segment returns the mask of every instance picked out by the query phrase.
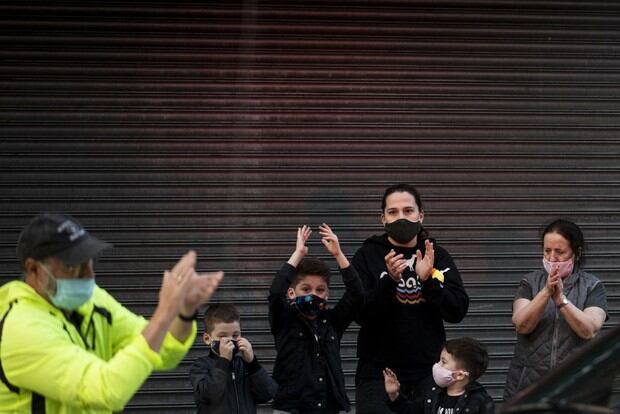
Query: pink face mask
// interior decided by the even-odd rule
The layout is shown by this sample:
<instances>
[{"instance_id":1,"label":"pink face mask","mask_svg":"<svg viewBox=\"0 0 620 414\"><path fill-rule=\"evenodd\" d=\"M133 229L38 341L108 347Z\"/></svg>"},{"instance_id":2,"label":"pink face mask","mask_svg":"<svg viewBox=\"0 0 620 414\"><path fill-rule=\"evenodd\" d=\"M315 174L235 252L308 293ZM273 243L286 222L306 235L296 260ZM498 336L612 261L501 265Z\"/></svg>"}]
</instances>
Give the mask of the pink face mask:
<instances>
[{"instance_id":1,"label":"pink face mask","mask_svg":"<svg viewBox=\"0 0 620 414\"><path fill-rule=\"evenodd\" d=\"M445 388L451 385L456 381L453 376L453 372L443 367L439 363L435 363L432 368L432 372L433 378L436 384L441 388Z\"/></svg>"},{"instance_id":2,"label":"pink face mask","mask_svg":"<svg viewBox=\"0 0 620 414\"><path fill-rule=\"evenodd\" d=\"M556 267L558 268L559 277L563 279L567 277L572 273L574 266L573 258L566 261L556 262L550 262L545 258L543 256L543 265L548 274L550 274L553 268Z\"/></svg>"}]
</instances>

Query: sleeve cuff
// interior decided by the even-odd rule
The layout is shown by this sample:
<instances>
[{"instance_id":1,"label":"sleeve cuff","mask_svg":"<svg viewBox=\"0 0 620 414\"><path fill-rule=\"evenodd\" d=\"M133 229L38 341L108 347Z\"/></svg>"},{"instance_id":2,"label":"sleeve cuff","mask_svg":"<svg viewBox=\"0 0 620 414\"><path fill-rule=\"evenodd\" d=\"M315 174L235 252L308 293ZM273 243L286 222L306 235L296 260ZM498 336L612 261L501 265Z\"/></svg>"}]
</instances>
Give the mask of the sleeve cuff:
<instances>
[{"instance_id":1,"label":"sleeve cuff","mask_svg":"<svg viewBox=\"0 0 620 414\"><path fill-rule=\"evenodd\" d=\"M389 276L389 274L387 274L379 280L379 290L382 292L392 294L390 293L394 293L397 287L399 282L396 281Z\"/></svg>"},{"instance_id":2,"label":"sleeve cuff","mask_svg":"<svg viewBox=\"0 0 620 414\"><path fill-rule=\"evenodd\" d=\"M190 333L184 341L181 341L176 338L169 332L167 332L159 353L161 357L161 364L155 366L155 370L166 370L171 369L177 366L179 362L183 359L189 350L193 345L195 340L197 329L197 325L195 321L193 321L191 326L192 326Z\"/></svg>"},{"instance_id":3,"label":"sleeve cuff","mask_svg":"<svg viewBox=\"0 0 620 414\"><path fill-rule=\"evenodd\" d=\"M255 355L253 359L250 363L246 363L247 370L249 375L252 375L259 371L262 368Z\"/></svg>"},{"instance_id":4,"label":"sleeve cuff","mask_svg":"<svg viewBox=\"0 0 620 414\"><path fill-rule=\"evenodd\" d=\"M443 284L437 278L431 277L422 283L422 293L429 299L437 299L442 295L443 291Z\"/></svg>"},{"instance_id":5,"label":"sleeve cuff","mask_svg":"<svg viewBox=\"0 0 620 414\"><path fill-rule=\"evenodd\" d=\"M357 273L352 265L347 266L349 267L343 268L339 268L342 277L344 282L353 280L357 277Z\"/></svg>"},{"instance_id":6,"label":"sleeve cuff","mask_svg":"<svg viewBox=\"0 0 620 414\"><path fill-rule=\"evenodd\" d=\"M399 393L398 397L393 401L391 401L388 397L388 406L391 410L396 411L397 411L401 410L405 408L407 404L407 400L403 395L402 393Z\"/></svg>"},{"instance_id":7,"label":"sleeve cuff","mask_svg":"<svg viewBox=\"0 0 620 414\"><path fill-rule=\"evenodd\" d=\"M167 334L164 342L168 348L178 350L188 351L192 346L194 342L197 331L197 325L196 321L192 321L192 327L190 333L187 338L183 341L181 341L176 338L169 332Z\"/></svg>"},{"instance_id":8,"label":"sleeve cuff","mask_svg":"<svg viewBox=\"0 0 620 414\"><path fill-rule=\"evenodd\" d=\"M293 266L287 262L285 262L282 267L280 271L281 274L285 276L287 282L290 284L294 276L297 272L297 268Z\"/></svg>"},{"instance_id":9,"label":"sleeve cuff","mask_svg":"<svg viewBox=\"0 0 620 414\"><path fill-rule=\"evenodd\" d=\"M431 276L432 279L437 279L439 282L443 284L444 282L444 273L434 268L433 269Z\"/></svg>"}]
</instances>

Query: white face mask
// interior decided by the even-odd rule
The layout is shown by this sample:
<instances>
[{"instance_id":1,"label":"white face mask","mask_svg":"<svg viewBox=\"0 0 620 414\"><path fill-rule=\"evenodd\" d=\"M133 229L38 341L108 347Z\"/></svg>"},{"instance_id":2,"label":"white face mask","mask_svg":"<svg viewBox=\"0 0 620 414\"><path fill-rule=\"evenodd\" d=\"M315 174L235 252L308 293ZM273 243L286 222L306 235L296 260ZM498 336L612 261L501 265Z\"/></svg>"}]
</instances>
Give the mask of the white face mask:
<instances>
[{"instance_id":1,"label":"white face mask","mask_svg":"<svg viewBox=\"0 0 620 414\"><path fill-rule=\"evenodd\" d=\"M436 384L441 388L445 388L451 385L455 382L455 378L453 376L453 372L443 367L439 363L435 363L432 368L432 372L433 378Z\"/></svg>"},{"instance_id":2,"label":"white face mask","mask_svg":"<svg viewBox=\"0 0 620 414\"><path fill-rule=\"evenodd\" d=\"M438 386L442 388L446 388L455 383L457 381L454 377L454 372L447 369L440 365L439 363L435 363L432 368L432 372L433 378L435 382ZM469 375L469 372L463 372L464 375Z\"/></svg>"}]
</instances>

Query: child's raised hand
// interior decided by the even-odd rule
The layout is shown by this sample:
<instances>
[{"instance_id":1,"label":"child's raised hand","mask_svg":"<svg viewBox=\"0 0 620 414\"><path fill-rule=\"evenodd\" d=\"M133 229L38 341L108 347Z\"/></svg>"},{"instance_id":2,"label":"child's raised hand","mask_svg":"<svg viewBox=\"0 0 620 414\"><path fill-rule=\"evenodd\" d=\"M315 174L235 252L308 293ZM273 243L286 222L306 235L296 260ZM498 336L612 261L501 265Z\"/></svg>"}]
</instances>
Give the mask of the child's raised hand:
<instances>
[{"instance_id":1,"label":"child's raised hand","mask_svg":"<svg viewBox=\"0 0 620 414\"><path fill-rule=\"evenodd\" d=\"M242 358L246 363L250 363L252 362L254 358L254 354L253 349L251 344L246 338L240 337L238 340L238 344L239 350L241 353Z\"/></svg>"},{"instance_id":2,"label":"child's raised hand","mask_svg":"<svg viewBox=\"0 0 620 414\"><path fill-rule=\"evenodd\" d=\"M304 255L308 254L308 248L305 244L307 241L312 231L309 226L305 225L300 228L298 228L297 235L296 247L296 251Z\"/></svg>"},{"instance_id":3,"label":"child's raised hand","mask_svg":"<svg viewBox=\"0 0 620 414\"><path fill-rule=\"evenodd\" d=\"M309 226L305 225L297 229L297 233L296 246L295 250L292 254L288 261L289 264L295 267L297 267L301 261L308 252L308 247L305 245L312 231Z\"/></svg>"},{"instance_id":4,"label":"child's raised hand","mask_svg":"<svg viewBox=\"0 0 620 414\"><path fill-rule=\"evenodd\" d=\"M395 401L398 396L400 388L400 384L395 373L388 368L383 369L384 380L385 390L389 397L391 401Z\"/></svg>"},{"instance_id":5,"label":"child's raised hand","mask_svg":"<svg viewBox=\"0 0 620 414\"><path fill-rule=\"evenodd\" d=\"M324 223L319 226L319 232L322 237L321 242L326 248L333 256L337 256L341 254L341 249L339 243L338 237L326 223Z\"/></svg>"}]
</instances>

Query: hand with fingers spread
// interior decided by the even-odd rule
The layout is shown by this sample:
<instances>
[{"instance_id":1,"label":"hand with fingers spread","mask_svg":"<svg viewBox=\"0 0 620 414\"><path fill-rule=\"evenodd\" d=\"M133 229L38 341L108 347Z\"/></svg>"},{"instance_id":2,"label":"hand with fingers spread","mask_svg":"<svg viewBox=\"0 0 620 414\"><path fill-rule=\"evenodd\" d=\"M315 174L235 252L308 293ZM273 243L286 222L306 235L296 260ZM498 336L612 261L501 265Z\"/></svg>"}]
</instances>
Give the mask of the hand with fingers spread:
<instances>
[{"instance_id":1,"label":"hand with fingers spread","mask_svg":"<svg viewBox=\"0 0 620 414\"><path fill-rule=\"evenodd\" d=\"M321 241L326 248L333 256L337 256L342 253L340 247L338 238L329 226L325 222L319 226L319 232L322 237Z\"/></svg>"},{"instance_id":2,"label":"hand with fingers spread","mask_svg":"<svg viewBox=\"0 0 620 414\"><path fill-rule=\"evenodd\" d=\"M302 253L304 256L308 254L308 247L305 245L312 231L309 226L305 225L300 228L298 228L296 244L296 251Z\"/></svg>"},{"instance_id":3,"label":"hand with fingers spread","mask_svg":"<svg viewBox=\"0 0 620 414\"><path fill-rule=\"evenodd\" d=\"M200 274L196 273L195 268L197 258L195 251L188 251L175 265L171 271L164 272L164 278L160 292L159 303L154 315L166 321L171 320L169 331L178 341L184 341L192 332L191 320L200 305L205 304L215 291L223 277L223 272L205 273ZM150 334L147 329L146 334Z\"/></svg>"},{"instance_id":4,"label":"hand with fingers spread","mask_svg":"<svg viewBox=\"0 0 620 414\"><path fill-rule=\"evenodd\" d=\"M342 251L340 246L338 237L326 223L324 223L319 226L319 232L322 237L321 242L325 247L334 257L338 263L340 268L345 268L349 266L349 262L348 260Z\"/></svg>"},{"instance_id":5,"label":"hand with fingers spread","mask_svg":"<svg viewBox=\"0 0 620 414\"><path fill-rule=\"evenodd\" d=\"M178 340L183 341L191 334L191 325L180 321L177 317L181 312L184 307L186 297L191 289L193 275L195 274L196 254L194 251L189 251L177 262L171 271L165 271L159 294L159 301L154 313L149 323L142 332L149 345L154 351L158 352L168 330Z\"/></svg>"},{"instance_id":6,"label":"hand with fingers spread","mask_svg":"<svg viewBox=\"0 0 620 414\"><path fill-rule=\"evenodd\" d=\"M400 383L397 378L396 374L388 368L383 369L384 382L385 390L389 397L392 402L397 399L399 394L400 388Z\"/></svg>"},{"instance_id":7,"label":"hand with fingers spread","mask_svg":"<svg viewBox=\"0 0 620 414\"><path fill-rule=\"evenodd\" d=\"M196 263L196 253L193 251L189 251L177 262L171 271L165 271L163 280L159 295L158 309L168 317L175 317L180 311L188 291L190 289L192 276L195 272L194 267Z\"/></svg>"},{"instance_id":8,"label":"hand with fingers spread","mask_svg":"<svg viewBox=\"0 0 620 414\"><path fill-rule=\"evenodd\" d=\"M402 278L402 274L407 266L407 262L404 258L404 254L397 254L392 248L389 253L384 258L388 273L391 278L396 281L400 281Z\"/></svg>"},{"instance_id":9,"label":"hand with fingers spread","mask_svg":"<svg viewBox=\"0 0 620 414\"><path fill-rule=\"evenodd\" d=\"M189 284L190 284L183 301L180 313L184 315L193 315L199 307L207 302L216 290L224 275L222 271L216 272L199 273L193 272L189 279Z\"/></svg>"},{"instance_id":10,"label":"hand with fingers spread","mask_svg":"<svg viewBox=\"0 0 620 414\"><path fill-rule=\"evenodd\" d=\"M423 258L421 251L417 249L416 256L416 263L415 267L416 273L419 277L422 282L426 281L431 276L433 272L434 262L434 249L433 244L427 239L425 242L425 253Z\"/></svg>"},{"instance_id":11,"label":"hand with fingers spread","mask_svg":"<svg viewBox=\"0 0 620 414\"><path fill-rule=\"evenodd\" d=\"M166 271L160 294L160 303L169 303L169 307L176 309L176 314L191 315L195 313L199 306L207 302L216 289L223 277L223 272L201 273L196 273L195 268L197 258L195 251L189 251L177 262L171 271Z\"/></svg>"},{"instance_id":12,"label":"hand with fingers spread","mask_svg":"<svg viewBox=\"0 0 620 414\"><path fill-rule=\"evenodd\" d=\"M307 248L306 243L312 231L308 225L303 225L302 227L297 229L297 233L296 246L295 250L287 262L296 268L303 258L307 255L308 251L308 246Z\"/></svg>"}]
</instances>

